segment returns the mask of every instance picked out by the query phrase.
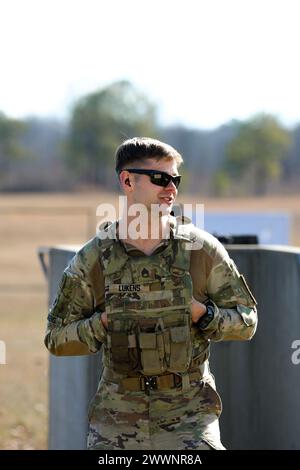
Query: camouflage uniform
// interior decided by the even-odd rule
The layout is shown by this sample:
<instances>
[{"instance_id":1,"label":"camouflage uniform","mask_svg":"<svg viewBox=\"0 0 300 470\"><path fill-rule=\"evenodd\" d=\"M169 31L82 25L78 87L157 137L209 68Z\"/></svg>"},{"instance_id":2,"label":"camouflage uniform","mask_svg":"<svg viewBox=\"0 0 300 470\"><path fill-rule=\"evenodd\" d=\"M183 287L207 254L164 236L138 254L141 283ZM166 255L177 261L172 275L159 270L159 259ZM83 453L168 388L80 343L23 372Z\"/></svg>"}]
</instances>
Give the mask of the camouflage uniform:
<instances>
[{"instance_id":1,"label":"camouflage uniform","mask_svg":"<svg viewBox=\"0 0 300 470\"><path fill-rule=\"evenodd\" d=\"M256 302L242 277L223 246L211 235L189 224L179 235L173 226L170 240L163 242L149 258L130 244L123 244L118 240L94 238L77 253L64 273L58 294L49 314L45 343L50 352L56 355L78 355L98 352L102 344L104 370L95 396L89 410L90 429L88 439L88 449L224 449L220 439L218 420L222 407L208 363L210 340L249 340L255 332L257 323ZM214 305L214 316L202 329L191 323L190 304L192 295L200 302L211 301ZM108 314L108 332L103 326L100 319L102 310ZM113 223L106 229L108 233L116 227Z\"/></svg>"}]
</instances>

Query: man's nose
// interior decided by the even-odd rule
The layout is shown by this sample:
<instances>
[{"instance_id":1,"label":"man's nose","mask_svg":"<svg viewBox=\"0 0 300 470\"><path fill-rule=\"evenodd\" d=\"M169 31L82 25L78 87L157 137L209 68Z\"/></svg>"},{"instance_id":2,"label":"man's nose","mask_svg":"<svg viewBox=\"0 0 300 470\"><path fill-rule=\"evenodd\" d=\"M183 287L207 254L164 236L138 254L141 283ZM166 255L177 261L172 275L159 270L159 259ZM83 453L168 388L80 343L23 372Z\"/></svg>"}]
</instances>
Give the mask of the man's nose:
<instances>
[{"instance_id":1,"label":"man's nose","mask_svg":"<svg viewBox=\"0 0 300 470\"><path fill-rule=\"evenodd\" d=\"M166 189L173 192L173 191L177 191L177 189L173 181L171 180L167 186L164 188Z\"/></svg>"}]
</instances>

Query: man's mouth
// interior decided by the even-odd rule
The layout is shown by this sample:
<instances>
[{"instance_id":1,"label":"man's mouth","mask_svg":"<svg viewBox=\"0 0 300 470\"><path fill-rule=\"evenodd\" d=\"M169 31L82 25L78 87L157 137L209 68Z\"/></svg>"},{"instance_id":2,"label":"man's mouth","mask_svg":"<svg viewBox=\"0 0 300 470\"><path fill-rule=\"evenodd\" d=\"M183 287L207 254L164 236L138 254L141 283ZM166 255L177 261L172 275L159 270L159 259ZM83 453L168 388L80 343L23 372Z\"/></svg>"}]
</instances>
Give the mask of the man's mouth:
<instances>
[{"instance_id":1,"label":"man's mouth","mask_svg":"<svg viewBox=\"0 0 300 470\"><path fill-rule=\"evenodd\" d=\"M162 204L164 204L169 205L169 206L173 204L174 200L174 198L169 196L164 196L166 197L160 197L160 200Z\"/></svg>"}]
</instances>

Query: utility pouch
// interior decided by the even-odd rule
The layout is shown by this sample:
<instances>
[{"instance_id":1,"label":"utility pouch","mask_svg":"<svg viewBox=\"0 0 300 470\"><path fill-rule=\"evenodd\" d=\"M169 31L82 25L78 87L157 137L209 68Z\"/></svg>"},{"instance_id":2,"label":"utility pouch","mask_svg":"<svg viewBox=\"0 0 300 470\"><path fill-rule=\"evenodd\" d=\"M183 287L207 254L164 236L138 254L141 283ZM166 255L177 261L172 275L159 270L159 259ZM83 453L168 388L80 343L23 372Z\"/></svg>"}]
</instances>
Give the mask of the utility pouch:
<instances>
[{"instance_id":1,"label":"utility pouch","mask_svg":"<svg viewBox=\"0 0 300 470\"><path fill-rule=\"evenodd\" d=\"M113 332L110 336L110 353L112 366L115 371L121 373L127 373L130 371L138 369L139 366L138 353L136 346L136 340L135 335L130 335L126 333L118 332Z\"/></svg>"},{"instance_id":2,"label":"utility pouch","mask_svg":"<svg viewBox=\"0 0 300 470\"><path fill-rule=\"evenodd\" d=\"M166 371L166 367L164 349L163 335L162 331L147 333L149 332L139 332L139 343L140 349L142 370L140 371L145 375L157 375L161 374Z\"/></svg>"},{"instance_id":3,"label":"utility pouch","mask_svg":"<svg viewBox=\"0 0 300 470\"><path fill-rule=\"evenodd\" d=\"M188 325L181 326L177 326L169 328L169 334L170 352L168 364L168 370L171 372L185 372L189 367L192 357L192 347L190 329Z\"/></svg>"}]
</instances>

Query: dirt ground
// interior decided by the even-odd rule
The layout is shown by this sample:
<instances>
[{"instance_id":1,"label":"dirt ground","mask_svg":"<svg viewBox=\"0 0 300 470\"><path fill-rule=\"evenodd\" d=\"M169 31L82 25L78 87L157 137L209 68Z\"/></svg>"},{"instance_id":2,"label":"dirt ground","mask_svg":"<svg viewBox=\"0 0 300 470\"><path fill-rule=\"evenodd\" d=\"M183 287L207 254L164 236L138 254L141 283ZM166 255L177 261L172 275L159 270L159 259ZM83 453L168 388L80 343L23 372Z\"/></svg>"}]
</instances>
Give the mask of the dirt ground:
<instances>
[{"instance_id":1,"label":"dirt ground","mask_svg":"<svg viewBox=\"0 0 300 470\"><path fill-rule=\"evenodd\" d=\"M47 283L38 260L37 252L38 248L62 244L82 244L94 234L97 220L95 214L97 205L104 202L117 203L117 198L106 193L52 194L36 194L0 195L0 341L5 342L6 352L6 364L0 364L0 449L47 449L48 385L48 353L43 344L43 339L47 310ZM300 196L232 199L180 198L181 202L205 203L205 210L223 212L254 212L275 211L285 212L291 215L292 225L291 244L300 246L300 200Z\"/></svg>"}]
</instances>

